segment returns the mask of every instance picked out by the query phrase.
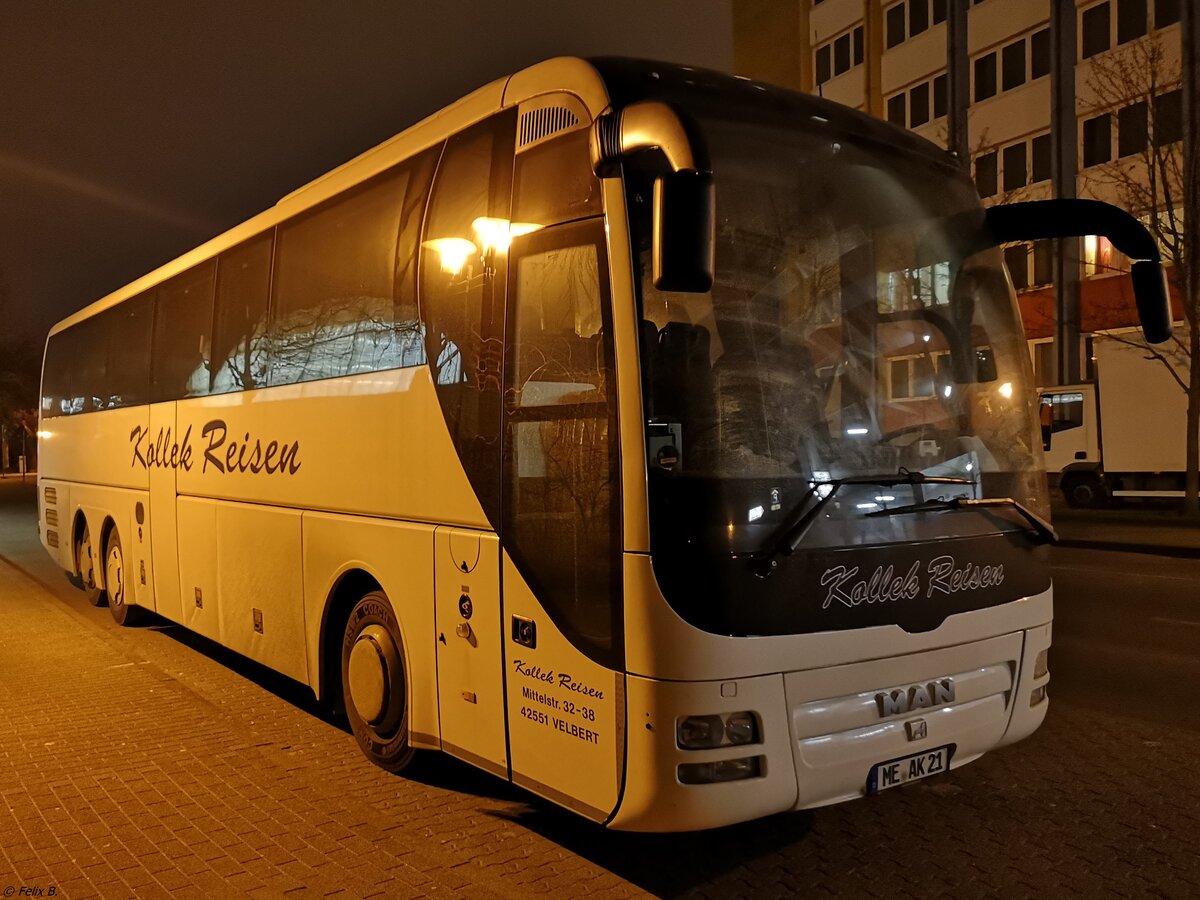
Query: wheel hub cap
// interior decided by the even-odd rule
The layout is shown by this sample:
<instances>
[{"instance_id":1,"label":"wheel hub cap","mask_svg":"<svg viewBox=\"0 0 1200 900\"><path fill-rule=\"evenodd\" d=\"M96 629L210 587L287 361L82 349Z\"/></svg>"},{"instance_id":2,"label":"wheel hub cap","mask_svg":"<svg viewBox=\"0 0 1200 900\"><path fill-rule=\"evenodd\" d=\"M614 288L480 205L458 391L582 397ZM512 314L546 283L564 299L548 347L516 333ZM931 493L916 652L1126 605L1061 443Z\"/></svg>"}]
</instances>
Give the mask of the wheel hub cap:
<instances>
[{"instance_id":1,"label":"wheel hub cap","mask_svg":"<svg viewBox=\"0 0 1200 900\"><path fill-rule=\"evenodd\" d=\"M358 635L350 654L347 676L350 696L359 715L364 721L378 729L388 728L395 724L400 705L391 686L400 673L399 655L388 631L379 625L370 625Z\"/></svg>"}]
</instances>

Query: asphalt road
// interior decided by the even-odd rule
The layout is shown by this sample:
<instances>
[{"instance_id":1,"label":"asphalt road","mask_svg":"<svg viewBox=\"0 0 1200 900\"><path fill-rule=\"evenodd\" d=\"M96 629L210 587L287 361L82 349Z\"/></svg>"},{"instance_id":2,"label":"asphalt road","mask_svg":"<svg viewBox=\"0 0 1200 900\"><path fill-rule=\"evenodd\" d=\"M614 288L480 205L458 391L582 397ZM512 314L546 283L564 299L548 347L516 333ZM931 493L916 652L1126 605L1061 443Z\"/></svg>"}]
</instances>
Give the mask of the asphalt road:
<instances>
[{"instance_id":1,"label":"asphalt road","mask_svg":"<svg viewBox=\"0 0 1200 900\"><path fill-rule=\"evenodd\" d=\"M118 629L104 609L92 609L43 554L33 529L32 490L0 484L0 886L58 887L57 896L211 897L218 888L256 896L300 895L486 897L789 897L1200 896L1200 808L1189 781L1200 755L1200 716L1191 695L1200 687L1200 561L1071 549L1052 551L1057 601L1049 719L1033 737L953 772L866 800L690 835L622 835L603 830L447 757L429 753L405 777L389 776L363 760L349 735L319 714L306 690L173 625Z\"/></svg>"},{"instance_id":2,"label":"asphalt road","mask_svg":"<svg viewBox=\"0 0 1200 900\"><path fill-rule=\"evenodd\" d=\"M1200 559L1183 559L1136 553L1056 548L1052 552L1052 572L1055 584L1055 619L1051 663L1054 699L1102 711L1200 731L1200 590Z\"/></svg>"}]
</instances>

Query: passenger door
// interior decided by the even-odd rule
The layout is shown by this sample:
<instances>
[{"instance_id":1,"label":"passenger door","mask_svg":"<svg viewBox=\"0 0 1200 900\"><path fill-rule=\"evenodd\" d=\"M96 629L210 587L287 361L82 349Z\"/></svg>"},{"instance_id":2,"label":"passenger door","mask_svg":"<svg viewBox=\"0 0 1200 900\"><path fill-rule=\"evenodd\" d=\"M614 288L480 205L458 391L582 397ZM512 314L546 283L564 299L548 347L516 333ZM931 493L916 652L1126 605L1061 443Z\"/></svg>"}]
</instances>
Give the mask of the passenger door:
<instances>
[{"instance_id":1,"label":"passenger door","mask_svg":"<svg viewBox=\"0 0 1200 900\"><path fill-rule=\"evenodd\" d=\"M511 765L514 782L602 822L618 800L624 745L623 636L615 389L604 221L600 217L546 228L513 240L509 263L509 311L506 337L502 527L506 680Z\"/></svg>"}]
</instances>

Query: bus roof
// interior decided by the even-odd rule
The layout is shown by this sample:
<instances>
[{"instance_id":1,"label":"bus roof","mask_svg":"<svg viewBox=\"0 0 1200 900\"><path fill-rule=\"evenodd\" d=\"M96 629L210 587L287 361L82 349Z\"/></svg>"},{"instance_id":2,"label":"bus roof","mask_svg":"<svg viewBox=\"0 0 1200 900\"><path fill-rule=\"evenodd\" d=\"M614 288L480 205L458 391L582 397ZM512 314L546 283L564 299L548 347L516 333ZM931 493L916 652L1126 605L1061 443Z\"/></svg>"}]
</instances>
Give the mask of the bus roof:
<instances>
[{"instance_id":1,"label":"bus roof","mask_svg":"<svg viewBox=\"0 0 1200 900\"><path fill-rule=\"evenodd\" d=\"M392 166L505 107L539 94L557 90L578 94L594 116L610 104L620 107L642 99L674 100L684 105L719 105L724 108L751 111L754 116L794 122L801 119L826 123L836 131L917 156L952 169L957 165L946 151L903 129L830 101L734 75L669 63L618 57L577 58L563 57L548 60L489 83L288 194L266 210L112 292L53 325L52 335L142 292Z\"/></svg>"}]
</instances>

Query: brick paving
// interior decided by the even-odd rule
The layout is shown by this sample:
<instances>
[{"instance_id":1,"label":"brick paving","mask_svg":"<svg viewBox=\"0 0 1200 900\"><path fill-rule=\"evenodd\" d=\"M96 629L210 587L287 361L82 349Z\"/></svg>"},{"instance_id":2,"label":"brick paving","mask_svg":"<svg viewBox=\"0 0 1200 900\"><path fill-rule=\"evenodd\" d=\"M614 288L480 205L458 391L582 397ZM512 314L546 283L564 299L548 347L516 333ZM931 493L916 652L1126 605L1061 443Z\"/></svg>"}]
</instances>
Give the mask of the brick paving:
<instances>
[{"instance_id":1,"label":"brick paving","mask_svg":"<svg viewBox=\"0 0 1200 900\"><path fill-rule=\"evenodd\" d=\"M1045 728L1027 742L992 754L945 777L852 803L699 834L659 836L611 834L444 756L426 755L407 777L391 776L365 762L348 733L320 717L302 689L171 625L124 629L31 562L28 540L0 527L0 887L35 887L69 897L349 896L378 897L810 897L1200 897L1200 805L1191 781L1200 755L1200 733L1054 702Z\"/></svg>"}]
</instances>

